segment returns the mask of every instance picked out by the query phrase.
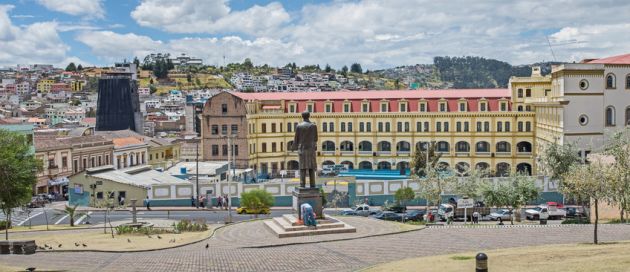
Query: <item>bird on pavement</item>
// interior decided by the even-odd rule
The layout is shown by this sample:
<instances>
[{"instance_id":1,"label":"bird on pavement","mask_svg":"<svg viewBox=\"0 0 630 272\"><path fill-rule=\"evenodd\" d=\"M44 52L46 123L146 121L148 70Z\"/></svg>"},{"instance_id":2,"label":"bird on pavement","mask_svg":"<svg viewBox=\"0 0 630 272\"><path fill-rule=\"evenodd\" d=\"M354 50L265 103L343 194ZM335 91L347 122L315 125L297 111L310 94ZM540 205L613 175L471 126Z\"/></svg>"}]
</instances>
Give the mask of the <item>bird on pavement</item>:
<instances>
[{"instance_id":1,"label":"bird on pavement","mask_svg":"<svg viewBox=\"0 0 630 272\"><path fill-rule=\"evenodd\" d=\"M62 244L60 244L59 243L58 248L61 248L62 246Z\"/></svg>"},{"instance_id":2,"label":"bird on pavement","mask_svg":"<svg viewBox=\"0 0 630 272\"><path fill-rule=\"evenodd\" d=\"M160 235L157 235L158 240L159 239L163 239L162 238Z\"/></svg>"},{"instance_id":3,"label":"bird on pavement","mask_svg":"<svg viewBox=\"0 0 630 272\"><path fill-rule=\"evenodd\" d=\"M87 246L84 242L82 245L83 247L87 247Z\"/></svg>"},{"instance_id":4,"label":"bird on pavement","mask_svg":"<svg viewBox=\"0 0 630 272\"><path fill-rule=\"evenodd\" d=\"M45 248L51 247L49 245L45 244L44 245Z\"/></svg>"},{"instance_id":5,"label":"bird on pavement","mask_svg":"<svg viewBox=\"0 0 630 272\"><path fill-rule=\"evenodd\" d=\"M205 248L208 249L209 248L209 244L206 244Z\"/></svg>"},{"instance_id":6,"label":"bird on pavement","mask_svg":"<svg viewBox=\"0 0 630 272\"><path fill-rule=\"evenodd\" d=\"M41 250L45 250L45 248L44 247L38 246L38 249Z\"/></svg>"},{"instance_id":7,"label":"bird on pavement","mask_svg":"<svg viewBox=\"0 0 630 272\"><path fill-rule=\"evenodd\" d=\"M74 244L76 248L77 247L81 244L75 242Z\"/></svg>"},{"instance_id":8,"label":"bird on pavement","mask_svg":"<svg viewBox=\"0 0 630 272\"><path fill-rule=\"evenodd\" d=\"M150 235L146 235L149 237L147 238L152 238L152 236Z\"/></svg>"},{"instance_id":9,"label":"bird on pavement","mask_svg":"<svg viewBox=\"0 0 630 272\"><path fill-rule=\"evenodd\" d=\"M131 243L131 240L129 238L127 239L128 243Z\"/></svg>"}]
</instances>

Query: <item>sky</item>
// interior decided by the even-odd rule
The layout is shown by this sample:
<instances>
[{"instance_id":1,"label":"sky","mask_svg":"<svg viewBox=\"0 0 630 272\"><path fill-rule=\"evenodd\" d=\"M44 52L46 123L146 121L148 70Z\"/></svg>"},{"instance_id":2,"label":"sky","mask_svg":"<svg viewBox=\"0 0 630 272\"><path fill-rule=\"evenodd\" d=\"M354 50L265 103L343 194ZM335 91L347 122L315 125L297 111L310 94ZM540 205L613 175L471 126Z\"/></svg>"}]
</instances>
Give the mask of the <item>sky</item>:
<instances>
[{"instance_id":1,"label":"sky","mask_svg":"<svg viewBox=\"0 0 630 272\"><path fill-rule=\"evenodd\" d=\"M280 66L293 62L301 66L309 64L330 65L335 69L358 61L364 69L378 69L432 62L434 56L478 56L506 61L515 65L546 61L572 61L630 53L630 1L624 0L534 0L522 1L494 0L381 0L274 1L216 0L0 0L0 66L43 63L64 67L70 62L87 66L102 66L159 52L179 55L183 53L203 59L205 64L217 66L250 58L255 65L265 64Z\"/></svg>"}]
</instances>

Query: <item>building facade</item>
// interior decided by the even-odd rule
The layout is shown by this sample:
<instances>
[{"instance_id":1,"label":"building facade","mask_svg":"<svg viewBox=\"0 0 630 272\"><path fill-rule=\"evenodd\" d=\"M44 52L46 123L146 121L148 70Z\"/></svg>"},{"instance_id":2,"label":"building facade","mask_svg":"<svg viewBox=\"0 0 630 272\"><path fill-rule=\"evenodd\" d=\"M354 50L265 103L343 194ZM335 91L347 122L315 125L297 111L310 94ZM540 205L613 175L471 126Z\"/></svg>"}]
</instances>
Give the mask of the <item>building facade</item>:
<instances>
[{"instance_id":1,"label":"building facade","mask_svg":"<svg viewBox=\"0 0 630 272\"><path fill-rule=\"evenodd\" d=\"M99 167L105 165L111 165L112 163L114 145L111 140L107 140L101 136L90 135L88 136L70 137L61 140L72 146L72 165L73 173L83 172L87 168Z\"/></svg>"},{"instance_id":2,"label":"building facade","mask_svg":"<svg viewBox=\"0 0 630 272\"><path fill-rule=\"evenodd\" d=\"M463 173L474 167L487 168L500 175L517 170L532 172L535 128L535 112L517 111L513 108L510 89L480 89L473 90L370 91L355 91L292 93L236 93L224 92L208 100L204 108L202 141L205 160L226 160L219 147L225 143L224 135L232 134L231 127L246 128L237 130L239 150L236 160L244 162L261 174L276 175L282 170L298 170L297 153L289 150L292 145L295 126L302 121L300 112L311 111L311 121L317 125L319 133L318 150L318 165L344 164L353 169L392 169L409 168L414 152L429 142L434 142L442 155L441 162Z\"/></svg>"}]
</instances>

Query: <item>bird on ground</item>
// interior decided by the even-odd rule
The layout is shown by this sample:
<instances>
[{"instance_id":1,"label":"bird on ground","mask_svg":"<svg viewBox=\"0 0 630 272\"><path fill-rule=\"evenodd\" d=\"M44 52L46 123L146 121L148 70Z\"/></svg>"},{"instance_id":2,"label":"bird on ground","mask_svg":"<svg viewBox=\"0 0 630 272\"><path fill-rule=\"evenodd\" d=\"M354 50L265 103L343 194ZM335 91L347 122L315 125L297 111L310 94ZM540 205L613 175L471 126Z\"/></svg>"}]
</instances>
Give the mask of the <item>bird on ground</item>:
<instances>
[{"instance_id":1,"label":"bird on ground","mask_svg":"<svg viewBox=\"0 0 630 272\"><path fill-rule=\"evenodd\" d=\"M158 240L159 239L163 239L162 238L160 235L157 235Z\"/></svg>"},{"instance_id":2,"label":"bird on ground","mask_svg":"<svg viewBox=\"0 0 630 272\"><path fill-rule=\"evenodd\" d=\"M74 244L76 248L77 247L81 244L75 242Z\"/></svg>"},{"instance_id":3,"label":"bird on ground","mask_svg":"<svg viewBox=\"0 0 630 272\"><path fill-rule=\"evenodd\" d=\"M83 247L87 247L87 246L84 242L82 245Z\"/></svg>"},{"instance_id":4,"label":"bird on ground","mask_svg":"<svg viewBox=\"0 0 630 272\"><path fill-rule=\"evenodd\" d=\"M62 246L62 244L60 244L59 243L58 248L61 248Z\"/></svg>"},{"instance_id":5,"label":"bird on ground","mask_svg":"<svg viewBox=\"0 0 630 272\"><path fill-rule=\"evenodd\" d=\"M131 243L131 240L129 238L127 239L128 243Z\"/></svg>"},{"instance_id":6,"label":"bird on ground","mask_svg":"<svg viewBox=\"0 0 630 272\"><path fill-rule=\"evenodd\" d=\"M47 247L51 247L49 245L45 244L44 243L44 247L49 248Z\"/></svg>"},{"instance_id":7,"label":"bird on ground","mask_svg":"<svg viewBox=\"0 0 630 272\"><path fill-rule=\"evenodd\" d=\"M38 246L38 249L41 250L45 250L45 248L44 247Z\"/></svg>"},{"instance_id":8,"label":"bird on ground","mask_svg":"<svg viewBox=\"0 0 630 272\"><path fill-rule=\"evenodd\" d=\"M205 248L208 249L209 248L209 244L206 244Z\"/></svg>"},{"instance_id":9,"label":"bird on ground","mask_svg":"<svg viewBox=\"0 0 630 272\"><path fill-rule=\"evenodd\" d=\"M152 236L150 235L146 235L149 237L147 238L152 238Z\"/></svg>"}]
</instances>

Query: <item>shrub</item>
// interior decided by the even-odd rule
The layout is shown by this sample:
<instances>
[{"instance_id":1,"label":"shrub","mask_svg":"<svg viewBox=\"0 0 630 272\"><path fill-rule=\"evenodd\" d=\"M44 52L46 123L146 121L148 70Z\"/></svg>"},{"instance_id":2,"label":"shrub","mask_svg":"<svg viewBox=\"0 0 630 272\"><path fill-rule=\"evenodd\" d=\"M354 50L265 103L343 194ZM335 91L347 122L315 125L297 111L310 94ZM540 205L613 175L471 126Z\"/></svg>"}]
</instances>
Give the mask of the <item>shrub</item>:
<instances>
[{"instance_id":1,"label":"shrub","mask_svg":"<svg viewBox=\"0 0 630 272\"><path fill-rule=\"evenodd\" d=\"M192 221L187 219L183 219L178 222L173 224L174 230L175 228L175 232L179 233L184 232L196 232L209 230L205 219L196 219Z\"/></svg>"},{"instance_id":2,"label":"shrub","mask_svg":"<svg viewBox=\"0 0 630 272\"><path fill-rule=\"evenodd\" d=\"M241 193L241 198L240 202L242 207L244 207L249 210L249 209L254 210L260 210L267 209L272 206L274 202L274 198L270 193L264 190L257 189L247 192Z\"/></svg>"},{"instance_id":3,"label":"shrub","mask_svg":"<svg viewBox=\"0 0 630 272\"><path fill-rule=\"evenodd\" d=\"M125 234L137 234L148 235L155 234L170 233L174 232L166 229L149 227L142 227L138 228L127 225L120 225L116 227L115 226L115 230L118 235Z\"/></svg>"},{"instance_id":4,"label":"shrub","mask_svg":"<svg viewBox=\"0 0 630 272\"><path fill-rule=\"evenodd\" d=\"M2 220L4 221L0 221L0 230L4 230L8 228L11 228L11 223L10 221Z\"/></svg>"},{"instance_id":5,"label":"shrub","mask_svg":"<svg viewBox=\"0 0 630 272\"><path fill-rule=\"evenodd\" d=\"M587 218L569 218L571 219L567 219L563 220L561 224L590 224L590 220Z\"/></svg>"},{"instance_id":6,"label":"shrub","mask_svg":"<svg viewBox=\"0 0 630 272\"><path fill-rule=\"evenodd\" d=\"M630 220L626 219L625 218L623 223L620 218L615 218L617 219L612 219L607 222L609 224L615 224L630 223Z\"/></svg>"}]
</instances>

